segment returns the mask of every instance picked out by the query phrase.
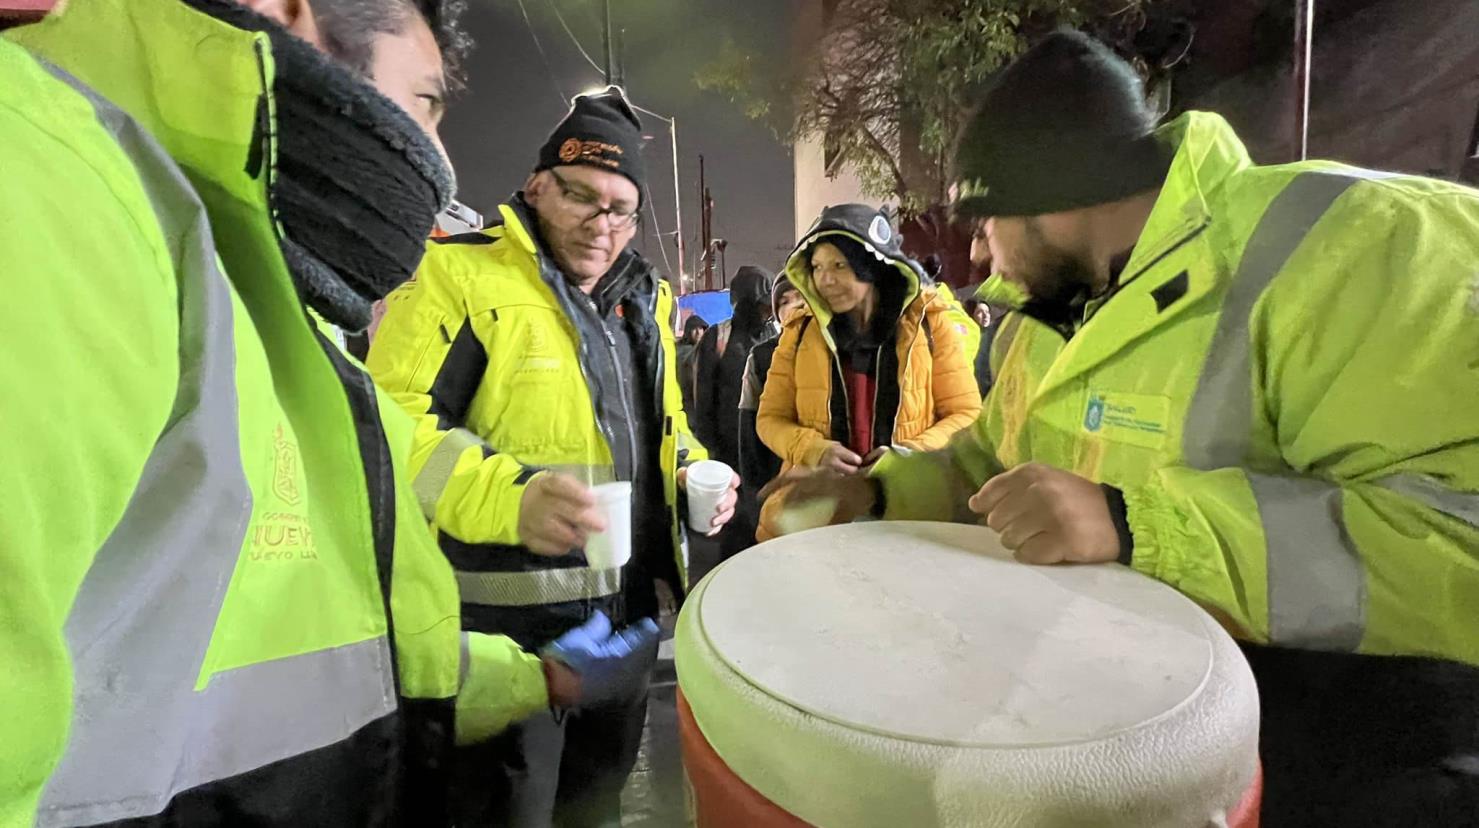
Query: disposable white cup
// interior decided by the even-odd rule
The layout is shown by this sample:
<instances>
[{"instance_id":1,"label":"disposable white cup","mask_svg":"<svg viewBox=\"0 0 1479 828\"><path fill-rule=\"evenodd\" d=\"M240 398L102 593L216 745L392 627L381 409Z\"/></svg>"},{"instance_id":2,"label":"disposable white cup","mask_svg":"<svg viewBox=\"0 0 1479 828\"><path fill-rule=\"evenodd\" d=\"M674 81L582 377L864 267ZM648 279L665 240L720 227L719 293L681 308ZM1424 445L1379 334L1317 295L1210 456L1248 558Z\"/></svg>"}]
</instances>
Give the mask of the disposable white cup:
<instances>
[{"instance_id":1,"label":"disposable white cup","mask_svg":"<svg viewBox=\"0 0 1479 828\"><path fill-rule=\"evenodd\" d=\"M718 514L720 503L728 492L733 479L734 472L729 466L719 461L705 460L687 466L686 489L688 500L688 519L690 528L704 534L713 531L712 521Z\"/></svg>"},{"instance_id":2,"label":"disposable white cup","mask_svg":"<svg viewBox=\"0 0 1479 828\"><path fill-rule=\"evenodd\" d=\"M604 517L607 527L604 532L589 534L584 554L591 569L619 568L627 563L631 556L631 542L632 484L628 482L615 482L594 486L591 490L597 502L597 509Z\"/></svg>"}]
</instances>

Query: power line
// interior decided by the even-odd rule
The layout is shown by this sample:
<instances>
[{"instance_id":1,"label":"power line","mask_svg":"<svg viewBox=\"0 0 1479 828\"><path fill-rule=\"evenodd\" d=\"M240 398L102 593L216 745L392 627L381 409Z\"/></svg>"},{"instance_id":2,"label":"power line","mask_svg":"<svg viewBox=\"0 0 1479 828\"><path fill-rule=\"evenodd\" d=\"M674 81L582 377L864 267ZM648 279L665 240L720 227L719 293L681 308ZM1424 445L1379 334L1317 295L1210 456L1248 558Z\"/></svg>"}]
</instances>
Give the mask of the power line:
<instances>
[{"instance_id":1,"label":"power line","mask_svg":"<svg viewBox=\"0 0 1479 828\"><path fill-rule=\"evenodd\" d=\"M633 108L643 113L657 118L667 123L671 124L673 120L671 117L665 116L642 107L634 103L631 103Z\"/></svg>"},{"instance_id":2,"label":"power line","mask_svg":"<svg viewBox=\"0 0 1479 828\"><path fill-rule=\"evenodd\" d=\"M579 40L568 25L559 10L555 0L549 0L549 4L561 26L574 44L577 49L595 71L604 75L604 71L600 65L592 58L584 48Z\"/></svg>"},{"instance_id":3,"label":"power line","mask_svg":"<svg viewBox=\"0 0 1479 828\"><path fill-rule=\"evenodd\" d=\"M549 76L551 81L560 97L562 106L568 106L571 99L564 92L554 72L526 9L524 0L517 0L524 21Z\"/></svg>"},{"instance_id":4,"label":"power line","mask_svg":"<svg viewBox=\"0 0 1479 828\"><path fill-rule=\"evenodd\" d=\"M681 281L682 273L674 273L666 250L666 243L663 232L661 230L651 193L650 188L644 185L645 198L653 226L653 231L657 238L664 263L669 273L674 275ZM678 291L681 293L681 283Z\"/></svg>"}]
</instances>

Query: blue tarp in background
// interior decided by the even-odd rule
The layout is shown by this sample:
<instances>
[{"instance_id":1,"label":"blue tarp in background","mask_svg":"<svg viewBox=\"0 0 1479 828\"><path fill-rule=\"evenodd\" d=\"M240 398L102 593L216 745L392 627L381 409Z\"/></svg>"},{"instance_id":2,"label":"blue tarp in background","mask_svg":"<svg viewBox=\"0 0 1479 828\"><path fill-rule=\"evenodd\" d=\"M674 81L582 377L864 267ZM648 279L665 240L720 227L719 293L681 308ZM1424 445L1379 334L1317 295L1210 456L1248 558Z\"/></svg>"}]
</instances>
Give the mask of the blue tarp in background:
<instances>
[{"instance_id":1,"label":"blue tarp in background","mask_svg":"<svg viewBox=\"0 0 1479 828\"><path fill-rule=\"evenodd\" d=\"M679 330L689 315L696 314L711 326L731 318L733 312L730 302L728 290L723 291L708 291L689 294L679 298Z\"/></svg>"}]
</instances>

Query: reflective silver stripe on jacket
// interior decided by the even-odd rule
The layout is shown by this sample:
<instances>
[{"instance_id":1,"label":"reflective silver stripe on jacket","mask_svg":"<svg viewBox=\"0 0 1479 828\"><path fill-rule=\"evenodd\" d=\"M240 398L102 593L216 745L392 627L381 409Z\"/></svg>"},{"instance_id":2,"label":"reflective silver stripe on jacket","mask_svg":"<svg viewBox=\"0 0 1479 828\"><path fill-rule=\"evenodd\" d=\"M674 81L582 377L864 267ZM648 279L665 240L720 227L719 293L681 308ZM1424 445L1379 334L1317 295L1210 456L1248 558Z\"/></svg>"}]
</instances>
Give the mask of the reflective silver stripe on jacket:
<instances>
[{"instance_id":1,"label":"reflective silver stripe on jacket","mask_svg":"<svg viewBox=\"0 0 1479 828\"><path fill-rule=\"evenodd\" d=\"M1377 485L1421 503L1436 511L1467 523L1479 529L1479 493L1469 493L1457 492L1431 476L1418 474L1400 474L1386 477L1375 481Z\"/></svg>"},{"instance_id":2,"label":"reflective silver stripe on jacket","mask_svg":"<svg viewBox=\"0 0 1479 828\"><path fill-rule=\"evenodd\" d=\"M1390 177L1385 173L1349 169L1337 171L1310 171L1299 174L1273 199L1249 239L1236 274L1226 293L1201 377L1185 421L1183 445L1187 465L1203 470L1245 467L1250 461L1254 411L1252 356L1249 322L1256 304L1312 230L1341 195L1359 181ZM1331 650L1354 650L1361 642L1365 625L1366 584L1364 566L1343 522L1342 489L1333 483L1296 476L1246 475L1258 505L1266 546L1267 590L1270 638L1275 644Z\"/></svg>"},{"instance_id":3,"label":"reflective silver stripe on jacket","mask_svg":"<svg viewBox=\"0 0 1479 828\"><path fill-rule=\"evenodd\" d=\"M468 448L483 446L483 441L475 434L463 428L455 428L448 431L434 449L413 482L413 487L425 516L434 520L438 503L455 468L457 461Z\"/></svg>"},{"instance_id":4,"label":"reflective silver stripe on jacket","mask_svg":"<svg viewBox=\"0 0 1479 828\"><path fill-rule=\"evenodd\" d=\"M462 601L471 604L502 607L534 606L600 598L620 592L622 583L620 569L594 569L580 567L517 572L457 572L456 576Z\"/></svg>"},{"instance_id":5,"label":"reflective silver stripe on jacket","mask_svg":"<svg viewBox=\"0 0 1479 828\"><path fill-rule=\"evenodd\" d=\"M64 627L75 678L71 723L64 755L44 790L37 820L43 826L89 824L158 814L175 794L338 742L396 708L388 644L384 638L244 667L215 675L203 690L194 689L252 514L252 498L240 458L231 292L217 262L207 213L185 176L155 140L127 116L62 71L51 71L92 101L98 120L136 166L175 261L179 285L181 371L175 407L145 466L129 506L88 570Z\"/></svg>"},{"instance_id":6,"label":"reflective silver stripe on jacket","mask_svg":"<svg viewBox=\"0 0 1479 828\"><path fill-rule=\"evenodd\" d=\"M1354 651L1360 644L1365 626L1366 583L1363 564L1343 522L1343 490L1334 484L1310 478L1274 476L1248 473L1247 477L1256 500L1267 549L1267 594L1270 641L1278 645L1327 650Z\"/></svg>"},{"instance_id":7,"label":"reflective silver stripe on jacket","mask_svg":"<svg viewBox=\"0 0 1479 828\"><path fill-rule=\"evenodd\" d=\"M1245 465L1250 451L1253 417L1253 381L1249 322L1256 303L1308 235L1336 200L1358 181L1391 177L1386 173L1349 169L1341 171L1310 171L1299 174L1272 201L1247 242L1235 277L1229 286L1194 397L1187 412L1182 443L1187 465L1204 471Z\"/></svg>"}]
</instances>

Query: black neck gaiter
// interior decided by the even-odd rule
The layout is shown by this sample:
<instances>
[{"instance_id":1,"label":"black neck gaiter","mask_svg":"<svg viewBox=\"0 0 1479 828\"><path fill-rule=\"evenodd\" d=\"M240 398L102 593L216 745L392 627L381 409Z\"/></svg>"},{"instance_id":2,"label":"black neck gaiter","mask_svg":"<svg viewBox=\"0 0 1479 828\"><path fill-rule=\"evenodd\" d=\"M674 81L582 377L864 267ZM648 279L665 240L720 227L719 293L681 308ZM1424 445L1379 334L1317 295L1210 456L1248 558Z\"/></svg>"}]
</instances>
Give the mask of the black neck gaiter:
<instances>
[{"instance_id":1,"label":"black neck gaiter","mask_svg":"<svg viewBox=\"0 0 1479 828\"><path fill-rule=\"evenodd\" d=\"M279 26L233 2L191 0L206 12L241 28L267 32L272 42L275 73L273 96L276 110L277 168L270 201L284 232L280 245L296 285L307 304L332 323L352 333L365 329L371 320L371 305L411 277L420 262L437 213L449 205L455 186L450 169L430 138L405 112L362 79Z\"/></svg>"}]
</instances>

